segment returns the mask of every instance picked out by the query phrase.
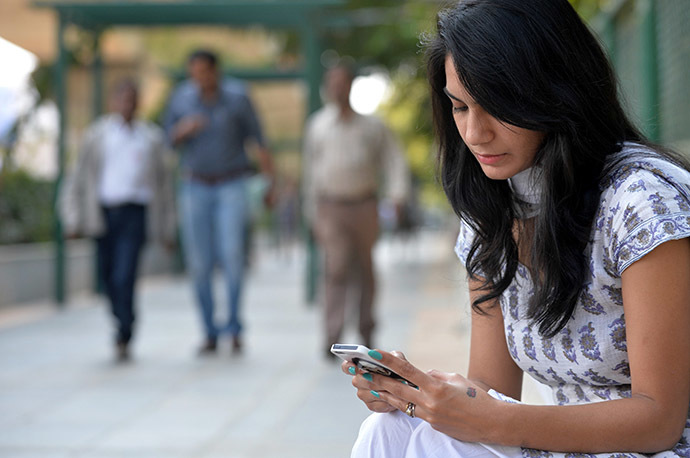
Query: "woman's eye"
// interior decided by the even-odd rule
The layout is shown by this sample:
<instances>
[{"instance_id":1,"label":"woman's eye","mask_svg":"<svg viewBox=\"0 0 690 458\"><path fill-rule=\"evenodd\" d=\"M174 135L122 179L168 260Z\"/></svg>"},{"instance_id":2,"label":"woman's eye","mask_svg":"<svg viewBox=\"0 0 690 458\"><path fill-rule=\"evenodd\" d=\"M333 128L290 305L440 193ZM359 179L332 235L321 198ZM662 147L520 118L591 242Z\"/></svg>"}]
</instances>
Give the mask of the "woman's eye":
<instances>
[{"instance_id":1,"label":"woman's eye","mask_svg":"<svg viewBox=\"0 0 690 458\"><path fill-rule=\"evenodd\" d=\"M468 106L462 106L458 107L454 106L452 108L453 113L458 113L467 111Z\"/></svg>"}]
</instances>

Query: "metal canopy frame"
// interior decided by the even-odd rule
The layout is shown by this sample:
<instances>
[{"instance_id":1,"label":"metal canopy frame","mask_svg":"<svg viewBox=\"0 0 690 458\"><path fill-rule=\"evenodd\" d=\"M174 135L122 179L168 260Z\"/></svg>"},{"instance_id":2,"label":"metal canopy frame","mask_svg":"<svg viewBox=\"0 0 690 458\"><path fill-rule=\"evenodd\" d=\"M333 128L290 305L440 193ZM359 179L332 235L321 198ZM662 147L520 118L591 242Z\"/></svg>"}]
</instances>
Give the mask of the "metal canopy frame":
<instances>
[{"instance_id":1,"label":"metal canopy frame","mask_svg":"<svg viewBox=\"0 0 690 458\"><path fill-rule=\"evenodd\" d=\"M259 25L273 28L297 30L301 36L305 65L301 72L294 73L294 77L303 77L308 85L307 112L312 113L321 106L319 90L322 73L320 58L323 46L319 29L329 8L343 5L345 0L175 0L107 1L34 0L33 7L53 9L58 17L56 42L57 46L57 56L54 69L56 101L59 113L58 158L58 172L55 184L55 197L64 178L66 149L65 134L67 123L67 51L64 37L66 28L72 24L94 33L94 55L92 70L94 78L93 95L93 115L98 115L102 110L102 90L103 66L100 51L100 35L108 28L125 26L148 27L206 25L244 27ZM62 226L56 213L54 227L55 251L55 272L54 299L58 305L64 305L66 298L65 250ZM313 239L308 236L308 251L306 271L306 301L313 302L315 295L315 279L317 268L316 251ZM276 78L286 77L277 73Z\"/></svg>"},{"instance_id":2,"label":"metal canopy frame","mask_svg":"<svg viewBox=\"0 0 690 458\"><path fill-rule=\"evenodd\" d=\"M52 8L62 16L68 16L71 23L86 28L116 25L121 26L149 26L211 24L233 26L245 26L253 24L275 27L291 28L308 25L315 14L323 12L324 8L342 5L343 0L247 0L155 1L151 0L114 2L110 1L73 1L65 0L59 1L39 0L34 2L35 6Z\"/></svg>"}]
</instances>

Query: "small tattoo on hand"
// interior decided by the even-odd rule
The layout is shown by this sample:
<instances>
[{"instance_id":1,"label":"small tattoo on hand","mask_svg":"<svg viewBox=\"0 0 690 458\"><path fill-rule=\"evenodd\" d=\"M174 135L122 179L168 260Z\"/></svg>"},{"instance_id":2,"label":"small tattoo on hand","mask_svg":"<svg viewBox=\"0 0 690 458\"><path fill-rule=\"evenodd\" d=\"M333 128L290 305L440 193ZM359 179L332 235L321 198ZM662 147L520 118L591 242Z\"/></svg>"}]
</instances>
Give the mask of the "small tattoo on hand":
<instances>
[{"instance_id":1,"label":"small tattoo on hand","mask_svg":"<svg viewBox=\"0 0 690 458\"><path fill-rule=\"evenodd\" d=\"M469 387L467 390L467 395L472 398L475 398L476 396L476 389L472 387Z\"/></svg>"}]
</instances>

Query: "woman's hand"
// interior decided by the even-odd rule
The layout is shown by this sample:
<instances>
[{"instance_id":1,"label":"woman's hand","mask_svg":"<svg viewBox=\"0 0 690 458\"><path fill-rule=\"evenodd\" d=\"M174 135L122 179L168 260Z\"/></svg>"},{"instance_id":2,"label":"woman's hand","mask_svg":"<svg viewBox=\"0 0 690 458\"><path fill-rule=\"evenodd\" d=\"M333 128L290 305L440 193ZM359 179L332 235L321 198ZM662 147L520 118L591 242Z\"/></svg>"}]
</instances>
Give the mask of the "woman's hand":
<instances>
[{"instance_id":1,"label":"woman's hand","mask_svg":"<svg viewBox=\"0 0 690 458\"><path fill-rule=\"evenodd\" d=\"M426 421L435 429L459 440L475 442L491 442L488 433L491 429L490 420L495 417L497 408L503 403L494 399L485 391L462 376L433 370L425 373L408 362L402 354L378 351L381 363L419 387L419 390L386 376L361 371L351 363L346 362L342 364L343 371L354 376L352 383L357 389L357 394L370 410L377 412L389 412L395 409L405 412L410 401L415 405L414 415Z\"/></svg>"},{"instance_id":2,"label":"woman's hand","mask_svg":"<svg viewBox=\"0 0 690 458\"><path fill-rule=\"evenodd\" d=\"M347 374L353 376L352 381L353 386L357 389L357 397L364 402L368 409L374 412L385 413L395 411L397 408L389 404L381 399L380 392L374 392L368 387L369 379L374 375L360 369L350 361L344 361L341 366L342 370ZM405 357L400 353L401 357Z\"/></svg>"}]
</instances>

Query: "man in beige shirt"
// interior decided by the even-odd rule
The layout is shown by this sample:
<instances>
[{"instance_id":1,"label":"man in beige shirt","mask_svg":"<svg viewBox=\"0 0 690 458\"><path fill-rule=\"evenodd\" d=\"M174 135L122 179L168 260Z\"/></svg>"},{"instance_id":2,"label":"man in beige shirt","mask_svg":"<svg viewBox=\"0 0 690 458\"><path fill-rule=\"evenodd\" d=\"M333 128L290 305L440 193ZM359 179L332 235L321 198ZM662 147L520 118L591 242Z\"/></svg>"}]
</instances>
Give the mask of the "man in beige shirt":
<instances>
[{"instance_id":1,"label":"man in beige shirt","mask_svg":"<svg viewBox=\"0 0 690 458\"><path fill-rule=\"evenodd\" d=\"M359 310L359 331L364 345L371 346L375 321L373 311L375 291L375 274L372 258L372 250L378 235L378 199L381 177L385 178L385 192L399 210L407 196L409 185L409 173L404 157L393 134L379 118L357 114L350 105L349 96L354 74L348 66L340 65L329 70L325 76L324 89L329 103L310 117L306 129L303 159L304 163L304 195L306 217L325 256L325 261L322 282L325 304L325 324L326 354L330 356L330 345L339 341L344 327L346 296L355 297Z\"/></svg>"}]
</instances>

